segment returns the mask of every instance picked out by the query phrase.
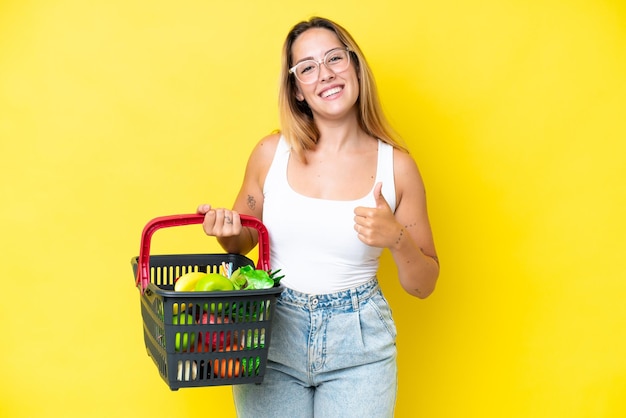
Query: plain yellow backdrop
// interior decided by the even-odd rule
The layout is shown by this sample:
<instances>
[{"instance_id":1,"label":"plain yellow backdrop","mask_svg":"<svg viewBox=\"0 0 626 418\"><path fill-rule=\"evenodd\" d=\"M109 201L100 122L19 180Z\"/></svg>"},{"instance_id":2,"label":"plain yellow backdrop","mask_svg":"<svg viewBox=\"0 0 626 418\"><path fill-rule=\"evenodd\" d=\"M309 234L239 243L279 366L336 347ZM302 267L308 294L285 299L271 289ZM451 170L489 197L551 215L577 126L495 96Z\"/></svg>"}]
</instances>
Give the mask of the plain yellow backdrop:
<instances>
[{"instance_id":1,"label":"plain yellow backdrop","mask_svg":"<svg viewBox=\"0 0 626 418\"><path fill-rule=\"evenodd\" d=\"M2 276L0 367L0 417L150 417L235 416L229 387L169 390L146 353L142 335L138 291L134 288L130 259L138 253L141 228L155 216L193 212L200 202L229 207L235 197L249 152L259 138L278 127L276 106L280 50L287 31L296 21L318 14L338 20L356 37L374 70L387 114L412 150L427 184L430 213L442 266L439 288L424 302L401 292L389 254L384 252L380 278L397 320L400 376L396 417L616 418L626 416L626 262L626 141L626 9L620 0L327 1L285 1L3 0L0 4L0 269ZM153 239L153 253L220 251L196 226L157 231Z\"/></svg>"}]
</instances>

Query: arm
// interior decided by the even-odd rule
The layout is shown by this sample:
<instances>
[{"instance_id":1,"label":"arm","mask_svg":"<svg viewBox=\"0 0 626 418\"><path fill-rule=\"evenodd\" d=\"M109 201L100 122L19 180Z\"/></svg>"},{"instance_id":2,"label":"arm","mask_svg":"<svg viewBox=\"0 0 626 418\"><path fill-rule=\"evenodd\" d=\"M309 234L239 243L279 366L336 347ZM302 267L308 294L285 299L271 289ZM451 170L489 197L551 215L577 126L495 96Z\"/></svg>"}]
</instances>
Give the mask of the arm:
<instances>
[{"instance_id":1,"label":"arm","mask_svg":"<svg viewBox=\"0 0 626 418\"><path fill-rule=\"evenodd\" d=\"M258 241L257 231L253 228L242 227L239 214L250 215L262 220L263 208L263 186L267 172L271 164L280 135L275 133L262 139L254 148L248 160L244 177L240 190L235 200L232 210L221 208L213 208L207 204L200 205L196 211L201 214L205 214L205 219L203 223L203 229L207 235L215 236L222 247L226 252L233 253L246 254L255 247Z\"/></svg>"},{"instance_id":2,"label":"arm","mask_svg":"<svg viewBox=\"0 0 626 418\"><path fill-rule=\"evenodd\" d=\"M439 273L439 263L436 252L430 224L428 219L424 184L416 164L408 154L395 150L394 155L394 174L396 181L397 207L394 215L381 193L382 184L378 184L373 191L377 203L375 208L356 208L355 213L355 228L361 240L368 245L389 248L398 270L399 281L404 289L410 294L420 298L427 298L434 290Z\"/></svg>"}]
</instances>

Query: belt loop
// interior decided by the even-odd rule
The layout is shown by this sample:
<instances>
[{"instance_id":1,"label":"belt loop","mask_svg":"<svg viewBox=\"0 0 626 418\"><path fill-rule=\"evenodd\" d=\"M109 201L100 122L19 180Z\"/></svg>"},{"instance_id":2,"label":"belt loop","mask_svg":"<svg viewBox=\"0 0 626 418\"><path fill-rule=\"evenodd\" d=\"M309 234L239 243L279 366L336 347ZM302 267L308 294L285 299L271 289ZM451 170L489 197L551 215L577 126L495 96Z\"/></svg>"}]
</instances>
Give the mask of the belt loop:
<instances>
[{"instance_id":1,"label":"belt loop","mask_svg":"<svg viewBox=\"0 0 626 418\"><path fill-rule=\"evenodd\" d=\"M359 303L358 290L354 288L352 289L350 289L352 305L354 311L358 311L359 309Z\"/></svg>"}]
</instances>

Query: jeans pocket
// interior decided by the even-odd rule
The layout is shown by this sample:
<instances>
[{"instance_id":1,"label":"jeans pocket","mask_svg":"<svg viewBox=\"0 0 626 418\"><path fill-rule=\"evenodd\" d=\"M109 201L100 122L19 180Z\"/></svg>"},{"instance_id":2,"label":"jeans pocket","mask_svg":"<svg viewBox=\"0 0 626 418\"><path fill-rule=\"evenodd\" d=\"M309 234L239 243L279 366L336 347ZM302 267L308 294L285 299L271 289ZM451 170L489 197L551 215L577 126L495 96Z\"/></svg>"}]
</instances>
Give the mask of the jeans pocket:
<instances>
[{"instance_id":1,"label":"jeans pocket","mask_svg":"<svg viewBox=\"0 0 626 418\"><path fill-rule=\"evenodd\" d=\"M397 336L397 331L391 308L388 302L380 290L371 297L365 306L373 311L381 324L392 339L394 344Z\"/></svg>"}]
</instances>

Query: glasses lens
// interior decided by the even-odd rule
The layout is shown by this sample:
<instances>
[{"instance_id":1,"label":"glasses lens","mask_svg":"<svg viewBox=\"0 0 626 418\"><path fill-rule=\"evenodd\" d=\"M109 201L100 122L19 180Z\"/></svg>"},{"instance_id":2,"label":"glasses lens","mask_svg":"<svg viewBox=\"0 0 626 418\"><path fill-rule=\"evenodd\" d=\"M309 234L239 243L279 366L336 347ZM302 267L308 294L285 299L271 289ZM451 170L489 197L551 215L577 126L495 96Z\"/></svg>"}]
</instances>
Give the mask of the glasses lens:
<instances>
[{"instance_id":1,"label":"glasses lens","mask_svg":"<svg viewBox=\"0 0 626 418\"><path fill-rule=\"evenodd\" d=\"M349 54L347 50L343 49L337 49L339 50L330 51L326 56L324 62L327 68L328 68L334 72L339 72L343 71L347 69L349 65Z\"/></svg>"},{"instance_id":2,"label":"glasses lens","mask_svg":"<svg viewBox=\"0 0 626 418\"><path fill-rule=\"evenodd\" d=\"M300 62L300 63L295 66L294 73L298 80L299 80L303 83L310 83L315 81L318 77L319 65L316 61L310 60Z\"/></svg>"}]
</instances>

